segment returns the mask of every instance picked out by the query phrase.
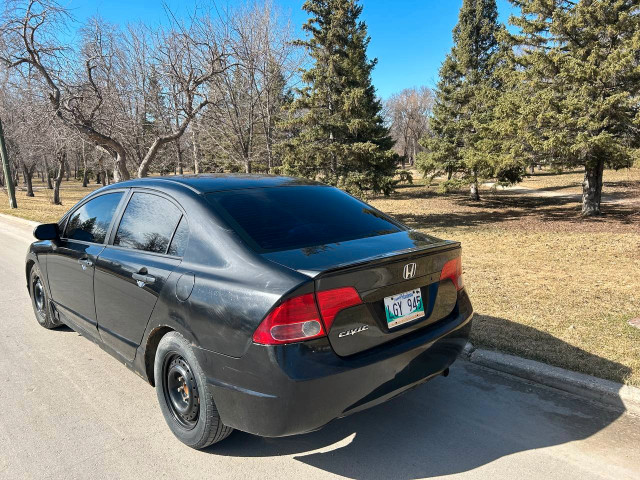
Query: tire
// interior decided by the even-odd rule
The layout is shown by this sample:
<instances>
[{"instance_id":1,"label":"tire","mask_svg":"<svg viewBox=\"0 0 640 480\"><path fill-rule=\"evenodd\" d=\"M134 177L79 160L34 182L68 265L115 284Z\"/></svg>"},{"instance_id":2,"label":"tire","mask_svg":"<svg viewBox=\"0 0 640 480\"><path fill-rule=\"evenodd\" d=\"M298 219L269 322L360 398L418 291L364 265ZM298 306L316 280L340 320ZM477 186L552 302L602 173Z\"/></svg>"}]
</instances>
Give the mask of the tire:
<instances>
[{"instance_id":1,"label":"tire","mask_svg":"<svg viewBox=\"0 0 640 480\"><path fill-rule=\"evenodd\" d=\"M45 287L41 272L38 266L34 265L31 269L29 277L29 290L36 319L41 326L47 329L55 329L63 324L54 320L50 304L50 300Z\"/></svg>"},{"instance_id":2,"label":"tire","mask_svg":"<svg viewBox=\"0 0 640 480\"><path fill-rule=\"evenodd\" d=\"M183 336L176 332L168 332L161 340L158 346L154 362L154 371L155 385L158 401L165 420L176 437L185 444L195 449L203 449L228 437L234 429L223 425L204 374L189 343Z\"/></svg>"}]
</instances>

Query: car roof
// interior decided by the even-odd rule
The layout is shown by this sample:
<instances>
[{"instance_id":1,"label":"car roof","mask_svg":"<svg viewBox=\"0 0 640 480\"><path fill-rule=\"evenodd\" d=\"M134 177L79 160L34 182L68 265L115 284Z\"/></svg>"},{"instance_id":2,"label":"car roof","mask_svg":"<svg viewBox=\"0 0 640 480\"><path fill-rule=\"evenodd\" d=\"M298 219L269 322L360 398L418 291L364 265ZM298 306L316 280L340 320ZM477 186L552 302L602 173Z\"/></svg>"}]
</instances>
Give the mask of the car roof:
<instances>
[{"instance_id":1,"label":"car roof","mask_svg":"<svg viewBox=\"0 0 640 480\"><path fill-rule=\"evenodd\" d=\"M324 184L307 179L292 177L261 174L199 174L197 175L187 175L155 176L129 180L112 185L115 187L136 187L151 186L152 183L158 186L163 183L172 184L181 184L193 191L200 193L241 189L289 186L314 185L319 186Z\"/></svg>"}]
</instances>

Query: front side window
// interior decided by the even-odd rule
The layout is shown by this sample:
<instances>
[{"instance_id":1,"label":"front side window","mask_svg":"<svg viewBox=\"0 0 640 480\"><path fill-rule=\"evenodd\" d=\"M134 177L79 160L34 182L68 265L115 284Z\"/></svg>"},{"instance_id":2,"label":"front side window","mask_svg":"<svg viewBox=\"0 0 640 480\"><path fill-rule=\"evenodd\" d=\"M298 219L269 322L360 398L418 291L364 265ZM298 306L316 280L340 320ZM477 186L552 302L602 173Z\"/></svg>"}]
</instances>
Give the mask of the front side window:
<instances>
[{"instance_id":1,"label":"front side window","mask_svg":"<svg viewBox=\"0 0 640 480\"><path fill-rule=\"evenodd\" d=\"M105 194L93 199L86 203L72 214L67 223L64 237L69 239L78 240L96 243L104 243L107 231L117 207L122 197L123 192L115 192L113 193Z\"/></svg>"},{"instance_id":2,"label":"front side window","mask_svg":"<svg viewBox=\"0 0 640 480\"><path fill-rule=\"evenodd\" d=\"M168 200L157 195L136 192L132 196L123 215L114 240L114 245L156 253L166 254L171 239L182 214L178 208Z\"/></svg>"}]
</instances>

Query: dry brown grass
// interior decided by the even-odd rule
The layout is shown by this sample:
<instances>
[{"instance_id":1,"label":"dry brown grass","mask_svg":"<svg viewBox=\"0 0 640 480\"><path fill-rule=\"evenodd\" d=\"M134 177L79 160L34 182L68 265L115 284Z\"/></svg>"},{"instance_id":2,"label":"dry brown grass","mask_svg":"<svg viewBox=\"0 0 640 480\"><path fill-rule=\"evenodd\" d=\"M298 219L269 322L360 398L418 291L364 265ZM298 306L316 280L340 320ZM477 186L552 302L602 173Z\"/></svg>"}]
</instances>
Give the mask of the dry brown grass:
<instances>
[{"instance_id":1,"label":"dry brown grass","mask_svg":"<svg viewBox=\"0 0 640 480\"><path fill-rule=\"evenodd\" d=\"M49 222L56 222L74 205L85 196L97 188L101 186L94 183L90 183L87 188L83 188L80 182L73 181L67 182L63 181L61 188L61 197L62 205L53 205L51 201L53 197L53 191L46 188L46 184L34 178L34 197L26 197L26 188L20 185L16 192L16 198L18 205L18 209L14 210L10 209L8 205L8 198L5 190L0 189L0 213L8 214L35 221L44 223Z\"/></svg>"},{"instance_id":2,"label":"dry brown grass","mask_svg":"<svg viewBox=\"0 0 640 480\"><path fill-rule=\"evenodd\" d=\"M558 366L634 385L640 385L640 331L627 323L629 319L640 316L640 210L635 202L639 199L640 169L605 173L605 200L622 191L629 203L604 205L606 215L597 219L581 219L580 204L572 198L544 197L506 191L494 192L485 189L481 202L472 202L463 195L439 195L435 188L419 185L401 188L396 196L373 199L374 205L422 231L462 242L465 279L477 314L472 331L472 341L477 345L520 355ZM528 188L573 188L583 180L580 172L553 176L535 176L524 182Z\"/></svg>"},{"instance_id":3,"label":"dry brown grass","mask_svg":"<svg viewBox=\"0 0 640 480\"><path fill-rule=\"evenodd\" d=\"M573 170L555 174L547 170L536 170L536 174L525 177L523 181L518 186L533 188L551 191L556 190L562 193L581 193L584 174L583 170ZM636 195L640 195L640 168L625 169L616 170L607 170L604 176L604 191L610 196L615 193L624 191L635 190Z\"/></svg>"},{"instance_id":4,"label":"dry brown grass","mask_svg":"<svg viewBox=\"0 0 640 480\"><path fill-rule=\"evenodd\" d=\"M374 198L371 203L415 228L445 238L460 240L463 244L465 280L477 313L471 340L477 345L513 353L574 370L640 386L640 330L628 325L628 320L640 315L640 169L605 171L605 202L612 199L628 199L622 203L604 204L605 215L596 219L580 219L580 205L572 194L579 193L582 173L574 172L557 175L538 174L525 180L521 186L563 193L563 197L546 197L507 191L484 191L481 202L471 202L463 194L439 195L434 187L419 185L403 187L390 198ZM38 221L56 221L77 201L96 187L83 188L77 183L63 183L61 194L64 206L50 205L51 192L37 182L36 198L27 198L22 190L18 192L19 210L9 211L5 192L0 193L0 211Z\"/></svg>"}]
</instances>

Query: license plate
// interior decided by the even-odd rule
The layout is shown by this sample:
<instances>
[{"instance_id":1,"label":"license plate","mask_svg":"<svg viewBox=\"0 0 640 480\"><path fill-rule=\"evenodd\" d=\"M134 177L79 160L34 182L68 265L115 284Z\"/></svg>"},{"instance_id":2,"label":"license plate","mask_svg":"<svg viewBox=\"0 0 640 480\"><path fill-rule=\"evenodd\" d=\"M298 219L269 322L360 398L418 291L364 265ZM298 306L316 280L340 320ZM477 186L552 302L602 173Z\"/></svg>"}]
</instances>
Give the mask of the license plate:
<instances>
[{"instance_id":1,"label":"license plate","mask_svg":"<svg viewBox=\"0 0 640 480\"><path fill-rule=\"evenodd\" d=\"M384 299L386 315L389 329L407 323L424 316L424 308L421 296L421 289L417 289L385 298Z\"/></svg>"}]
</instances>

